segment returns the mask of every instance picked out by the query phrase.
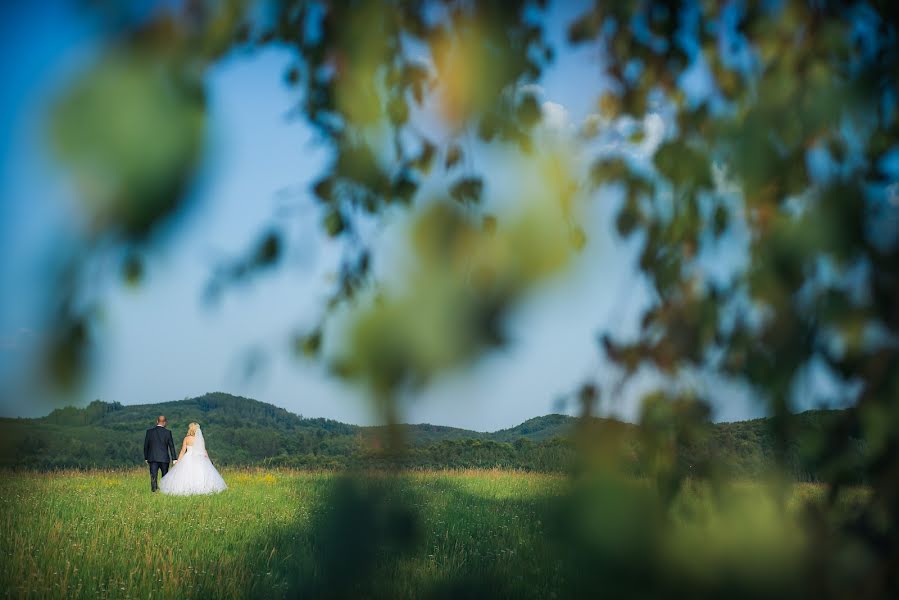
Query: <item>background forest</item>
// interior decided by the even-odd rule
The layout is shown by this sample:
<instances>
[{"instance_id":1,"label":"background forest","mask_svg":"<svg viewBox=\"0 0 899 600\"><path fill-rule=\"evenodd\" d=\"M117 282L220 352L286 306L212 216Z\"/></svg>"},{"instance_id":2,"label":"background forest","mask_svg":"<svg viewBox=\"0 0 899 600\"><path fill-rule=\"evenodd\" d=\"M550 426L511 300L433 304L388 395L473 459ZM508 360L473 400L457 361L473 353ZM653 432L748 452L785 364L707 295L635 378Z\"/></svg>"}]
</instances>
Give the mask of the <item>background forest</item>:
<instances>
[{"instance_id":1,"label":"background forest","mask_svg":"<svg viewBox=\"0 0 899 600\"><path fill-rule=\"evenodd\" d=\"M210 448L216 464L227 466L256 466L322 469L373 468L452 469L493 468L566 473L578 463L572 438L578 418L557 414L533 418L513 428L487 433L426 424L400 425L405 445L399 456L386 456L379 450L383 427L362 427L319 418L304 418L272 405L222 393L212 393L196 398L150 405L125 405L95 401L86 407L58 409L42 419L0 419L0 465L16 469L132 468L142 456L142 430L160 414L166 414L176 439L181 433L178 428L192 421L200 421L210 437ZM721 476L734 480L762 478L776 467L775 431L771 419L758 419L746 422L709 424L704 436L691 444L680 443L674 451L686 472L707 463L714 454ZM789 475L797 481L827 482L829 474L814 462L816 439L841 416L840 411L809 411L796 416L797 442L790 448L787 462ZM651 472L642 461L639 428L633 424L595 418L606 426L626 431L631 454L627 469L635 477L645 477ZM853 438L858 483L864 483L864 472L860 466L867 447L861 438Z\"/></svg>"}]
</instances>

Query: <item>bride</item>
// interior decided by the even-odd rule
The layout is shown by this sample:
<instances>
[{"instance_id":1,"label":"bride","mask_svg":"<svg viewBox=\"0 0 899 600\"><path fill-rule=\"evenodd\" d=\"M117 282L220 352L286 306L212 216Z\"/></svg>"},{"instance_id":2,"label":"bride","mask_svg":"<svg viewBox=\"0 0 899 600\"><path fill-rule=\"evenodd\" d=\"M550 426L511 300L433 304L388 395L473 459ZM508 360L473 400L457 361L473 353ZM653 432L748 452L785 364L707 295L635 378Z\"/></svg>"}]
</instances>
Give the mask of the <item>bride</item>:
<instances>
[{"instance_id":1,"label":"bride","mask_svg":"<svg viewBox=\"0 0 899 600\"><path fill-rule=\"evenodd\" d=\"M180 495L187 495L217 493L227 489L225 482L210 460L206 451L204 439L199 424L194 422L189 425L187 435L184 439L178 459L174 465L160 481L159 488L163 494Z\"/></svg>"}]
</instances>

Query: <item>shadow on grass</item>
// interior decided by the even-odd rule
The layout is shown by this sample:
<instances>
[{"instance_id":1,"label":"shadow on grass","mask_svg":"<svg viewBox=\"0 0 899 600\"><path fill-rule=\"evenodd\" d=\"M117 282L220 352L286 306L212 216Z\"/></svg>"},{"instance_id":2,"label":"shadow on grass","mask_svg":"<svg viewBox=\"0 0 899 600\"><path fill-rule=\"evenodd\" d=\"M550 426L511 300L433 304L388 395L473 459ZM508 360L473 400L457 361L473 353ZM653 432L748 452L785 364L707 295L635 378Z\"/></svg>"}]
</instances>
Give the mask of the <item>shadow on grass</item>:
<instances>
[{"instance_id":1,"label":"shadow on grass","mask_svg":"<svg viewBox=\"0 0 899 600\"><path fill-rule=\"evenodd\" d=\"M652 486L634 479L584 478L575 485L543 495L504 487L508 482L486 483L487 479L438 475L380 474L345 474L320 482L326 488L315 494L307 515L256 540L259 550L248 553L262 561L252 569L267 576L249 583L246 596L361 598L536 598L590 597L793 598L807 595L806 548L796 518L780 511L757 486L738 486L720 496L698 485L686 485L671 504L663 506Z\"/></svg>"},{"instance_id":2,"label":"shadow on grass","mask_svg":"<svg viewBox=\"0 0 899 600\"><path fill-rule=\"evenodd\" d=\"M493 498L468 491L448 477L420 479L406 475L356 473L337 476L324 483L326 489L315 497L308 521L299 519L255 541L259 548L246 554L262 561L251 570L264 576L248 581L247 596L323 597L340 598L376 597L381 598L412 597L447 598L550 597L560 583L559 568L547 566L552 560L540 534L547 503L543 498Z\"/></svg>"}]
</instances>

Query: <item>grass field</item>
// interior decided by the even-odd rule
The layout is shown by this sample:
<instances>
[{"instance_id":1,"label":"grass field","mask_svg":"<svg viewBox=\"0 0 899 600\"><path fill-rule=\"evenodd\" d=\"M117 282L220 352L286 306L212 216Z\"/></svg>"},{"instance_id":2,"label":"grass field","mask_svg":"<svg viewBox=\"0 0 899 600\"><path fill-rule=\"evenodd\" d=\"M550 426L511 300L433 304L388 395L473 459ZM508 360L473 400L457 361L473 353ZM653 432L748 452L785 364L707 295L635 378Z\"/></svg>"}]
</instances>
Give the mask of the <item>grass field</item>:
<instances>
[{"instance_id":1,"label":"grass field","mask_svg":"<svg viewBox=\"0 0 899 600\"><path fill-rule=\"evenodd\" d=\"M144 470L120 472L76 472L45 474L5 474L0 481L0 587L7 597L111 597L115 598L264 597L323 595L399 597L482 594L550 598L566 586L559 553L546 538L544 518L547 501L565 494L569 485L564 477L499 471L418 472L365 478L363 482L325 473L278 471L224 471L230 489L222 495L184 498L150 494ZM794 502L821 495L817 486L797 486ZM704 545L707 531L696 529L696 542Z\"/></svg>"},{"instance_id":2,"label":"grass field","mask_svg":"<svg viewBox=\"0 0 899 600\"><path fill-rule=\"evenodd\" d=\"M342 503L371 500L371 485L356 492L337 489L344 479L325 473L224 471L230 489L221 495L183 498L149 494L146 472L142 471L6 475L0 483L0 551L0 588L11 597L268 597L342 581L343 576L358 575L359 549L348 539L359 533L359 523L332 522L328 517ZM403 485L374 486L378 495L369 521L388 521L382 537L389 538L390 528L390 506L414 501L422 517L413 553L388 539L370 569L381 582L372 588L389 594L415 595L447 577L470 574L486 569L491 577L514 578L546 567L540 520L534 517L541 497L558 492L565 481L559 477L488 471L445 474L420 473L403 476Z\"/></svg>"}]
</instances>

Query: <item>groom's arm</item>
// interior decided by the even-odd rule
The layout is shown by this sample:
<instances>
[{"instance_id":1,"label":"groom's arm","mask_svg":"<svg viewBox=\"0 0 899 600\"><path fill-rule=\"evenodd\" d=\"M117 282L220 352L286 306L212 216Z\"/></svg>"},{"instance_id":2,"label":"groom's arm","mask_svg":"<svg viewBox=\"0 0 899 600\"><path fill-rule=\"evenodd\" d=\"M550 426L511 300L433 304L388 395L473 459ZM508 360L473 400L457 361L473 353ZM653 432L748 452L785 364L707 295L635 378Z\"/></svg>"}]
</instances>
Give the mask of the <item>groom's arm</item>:
<instances>
[{"instance_id":1,"label":"groom's arm","mask_svg":"<svg viewBox=\"0 0 899 600\"><path fill-rule=\"evenodd\" d=\"M167 442L168 450L172 459L172 463L176 461L178 456L175 449L171 432L168 432L168 436Z\"/></svg>"},{"instance_id":2,"label":"groom's arm","mask_svg":"<svg viewBox=\"0 0 899 600\"><path fill-rule=\"evenodd\" d=\"M144 447L144 453L145 461L146 463L149 459L150 435L148 430L145 434Z\"/></svg>"}]
</instances>

